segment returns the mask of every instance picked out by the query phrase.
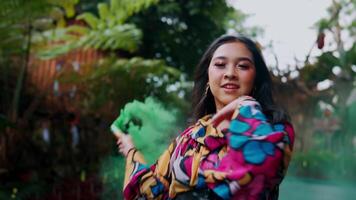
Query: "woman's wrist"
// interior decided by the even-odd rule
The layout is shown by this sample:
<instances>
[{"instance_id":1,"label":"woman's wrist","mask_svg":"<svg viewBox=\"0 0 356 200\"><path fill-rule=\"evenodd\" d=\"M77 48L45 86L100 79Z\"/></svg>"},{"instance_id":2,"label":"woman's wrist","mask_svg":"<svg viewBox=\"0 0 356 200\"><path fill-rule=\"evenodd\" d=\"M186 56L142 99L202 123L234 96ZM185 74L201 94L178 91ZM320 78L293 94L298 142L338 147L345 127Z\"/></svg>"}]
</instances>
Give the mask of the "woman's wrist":
<instances>
[{"instance_id":1,"label":"woman's wrist","mask_svg":"<svg viewBox=\"0 0 356 200\"><path fill-rule=\"evenodd\" d=\"M133 151L133 154L137 151L136 146L135 148L134 146L130 148L127 152L125 156L125 157L129 157L128 156L130 153L131 152Z\"/></svg>"}]
</instances>

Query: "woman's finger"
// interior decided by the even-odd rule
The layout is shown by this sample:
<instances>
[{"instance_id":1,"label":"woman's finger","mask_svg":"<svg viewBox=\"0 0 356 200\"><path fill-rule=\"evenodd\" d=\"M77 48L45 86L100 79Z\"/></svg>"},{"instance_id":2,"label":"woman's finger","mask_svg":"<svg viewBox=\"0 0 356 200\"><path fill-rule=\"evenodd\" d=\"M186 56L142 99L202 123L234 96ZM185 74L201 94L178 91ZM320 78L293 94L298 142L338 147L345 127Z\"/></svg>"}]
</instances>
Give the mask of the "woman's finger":
<instances>
[{"instance_id":1,"label":"woman's finger","mask_svg":"<svg viewBox=\"0 0 356 200\"><path fill-rule=\"evenodd\" d=\"M133 144L131 136L127 134L119 133L118 136L119 136L117 140L118 149L120 153L121 153L125 156L127 156L128 151L133 148L135 148L134 144Z\"/></svg>"},{"instance_id":2,"label":"woman's finger","mask_svg":"<svg viewBox=\"0 0 356 200\"><path fill-rule=\"evenodd\" d=\"M114 136L118 139L122 138L121 137L124 133L119 130L113 132Z\"/></svg>"},{"instance_id":3,"label":"woman's finger","mask_svg":"<svg viewBox=\"0 0 356 200\"><path fill-rule=\"evenodd\" d=\"M216 127L218 125L223 121L226 119L230 118L232 116L233 112L234 111L229 112L231 111L227 111L223 113L221 113L213 117L212 121L212 125Z\"/></svg>"},{"instance_id":4,"label":"woman's finger","mask_svg":"<svg viewBox=\"0 0 356 200\"><path fill-rule=\"evenodd\" d=\"M118 148L120 152L123 152L125 148L123 145L119 145Z\"/></svg>"},{"instance_id":5,"label":"woman's finger","mask_svg":"<svg viewBox=\"0 0 356 200\"><path fill-rule=\"evenodd\" d=\"M222 108L222 109L213 116L212 121L213 126L218 126L223 120L227 119L231 119L232 115L239 104L240 106L243 101L251 100L249 101L254 101L256 100L252 97L248 96L241 96Z\"/></svg>"},{"instance_id":6,"label":"woman's finger","mask_svg":"<svg viewBox=\"0 0 356 200\"><path fill-rule=\"evenodd\" d=\"M123 149L119 149L119 153L123 154L124 156L125 154Z\"/></svg>"},{"instance_id":7,"label":"woman's finger","mask_svg":"<svg viewBox=\"0 0 356 200\"><path fill-rule=\"evenodd\" d=\"M212 121L213 126L216 126L225 119L229 118L231 115L232 117L232 115L234 111L236 106L232 105L233 104L229 104L224 107L218 112L213 116Z\"/></svg>"},{"instance_id":8,"label":"woman's finger","mask_svg":"<svg viewBox=\"0 0 356 200\"><path fill-rule=\"evenodd\" d=\"M242 101L249 100L255 101L256 100L252 97L250 96L242 96L238 98L238 100L241 104Z\"/></svg>"}]
</instances>

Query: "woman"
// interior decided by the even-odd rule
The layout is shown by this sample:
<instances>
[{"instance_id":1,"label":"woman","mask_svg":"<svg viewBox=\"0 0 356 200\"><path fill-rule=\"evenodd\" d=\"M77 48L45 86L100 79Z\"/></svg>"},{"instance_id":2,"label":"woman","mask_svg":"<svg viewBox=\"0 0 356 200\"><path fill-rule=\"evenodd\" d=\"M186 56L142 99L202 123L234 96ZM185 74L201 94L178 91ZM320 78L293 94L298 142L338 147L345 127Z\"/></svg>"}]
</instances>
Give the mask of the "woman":
<instances>
[{"instance_id":1,"label":"woman","mask_svg":"<svg viewBox=\"0 0 356 200\"><path fill-rule=\"evenodd\" d=\"M191 198L210 199L278 199L278 187L284 176L290 159L294 138L294 132L286 114L275 105L272 96L272 82L266 65L260 52L255 43L246 37L222 36L214 41L206 51L197 67L195 79L193 109L194 107L194 116L198 121L181 133L162 155L155 164L149 167L144 165L143 157L135 148L129 135L118 133L118 139L119 151L127 157L124 195L126 199L142 198L147 199L187 199Z\"/></svg>"}]
</instances>

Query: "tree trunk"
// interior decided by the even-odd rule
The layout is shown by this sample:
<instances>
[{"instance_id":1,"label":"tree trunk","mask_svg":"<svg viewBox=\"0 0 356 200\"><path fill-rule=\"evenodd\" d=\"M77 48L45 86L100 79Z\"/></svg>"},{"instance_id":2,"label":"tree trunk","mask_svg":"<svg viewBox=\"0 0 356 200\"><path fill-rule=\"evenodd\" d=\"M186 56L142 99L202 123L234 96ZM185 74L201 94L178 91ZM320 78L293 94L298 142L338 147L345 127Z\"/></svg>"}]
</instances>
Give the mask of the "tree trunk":
<instances>
[{"instance_id":1,"label":"tree trunk","mask_svg":"<svg viewBox=\"0 0 356 200\"><path fill-rule=\"evenodd\" d=\"M31 39L32 33L31 35L32 29L31 21L29 21L28 26L28 30L27 35L28 33L28 38L25 51L25 59L22 66L20 70L20 73L17 79L17 82L14 94L12 107L12 111L10 119L14 122L17 122L18 118L19 107L20 103L20 99L24 82L29 62L31 49Z\"/></svg>"}]
</instances>

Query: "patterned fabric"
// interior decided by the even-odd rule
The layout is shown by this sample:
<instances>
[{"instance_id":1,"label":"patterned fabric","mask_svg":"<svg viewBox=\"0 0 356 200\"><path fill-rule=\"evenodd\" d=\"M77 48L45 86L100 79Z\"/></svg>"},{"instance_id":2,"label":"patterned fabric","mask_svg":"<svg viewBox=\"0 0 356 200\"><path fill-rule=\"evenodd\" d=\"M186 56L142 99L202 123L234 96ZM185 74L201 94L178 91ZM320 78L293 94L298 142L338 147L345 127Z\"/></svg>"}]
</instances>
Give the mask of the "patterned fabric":
<instances>
[{"instance_id":1,"label":"patterned fabric","mask_svg":"<svg viewBox=\"0 0 356 200\"><path fill-rule=\"evenodd\" d=\"M245 100L238 107L234 113L228 130L219 131L211 125L211 115L206 116L180 134L153 166L145 165L141 154L136 151L129 152L126 165L126 173L124 193L125 199L173 199L185 192L195 190L208 189L223 199L273 199L278 198L278 187L284 176L290 160L294 137L293 127L288 123L270 125L265 115L261 111L261 107L257 101Z\"/></svg>"}]
</instances>

